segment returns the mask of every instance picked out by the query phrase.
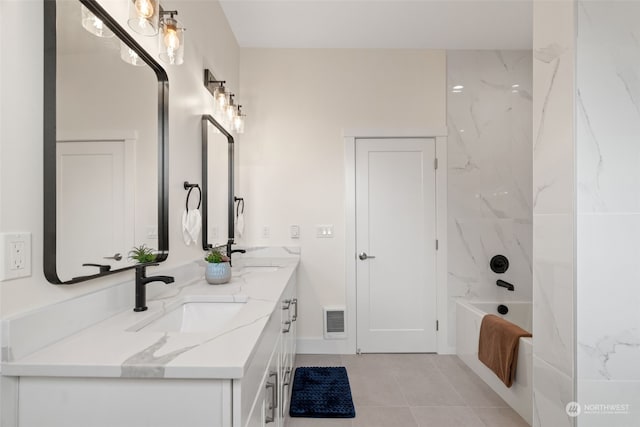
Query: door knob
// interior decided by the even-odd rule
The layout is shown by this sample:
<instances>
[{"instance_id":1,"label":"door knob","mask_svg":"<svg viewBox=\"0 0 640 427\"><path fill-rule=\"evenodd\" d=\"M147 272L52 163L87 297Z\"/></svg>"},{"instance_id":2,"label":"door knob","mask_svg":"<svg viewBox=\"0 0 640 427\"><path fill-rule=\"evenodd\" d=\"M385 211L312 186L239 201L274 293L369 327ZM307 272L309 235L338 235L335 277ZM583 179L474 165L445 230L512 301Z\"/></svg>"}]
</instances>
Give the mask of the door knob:
<instances>
[{"instance_id":1,"label":"door knob","mask_svg":"<svg viewBox=\"0 0 640 427\"><path fill-rule=\"evenodd\" d=\"M358 256L360 260L372 259L376 258L375 256L367 255L367 253L365 252L363 252L358 255Z\"/></svg>"}]
</instances>

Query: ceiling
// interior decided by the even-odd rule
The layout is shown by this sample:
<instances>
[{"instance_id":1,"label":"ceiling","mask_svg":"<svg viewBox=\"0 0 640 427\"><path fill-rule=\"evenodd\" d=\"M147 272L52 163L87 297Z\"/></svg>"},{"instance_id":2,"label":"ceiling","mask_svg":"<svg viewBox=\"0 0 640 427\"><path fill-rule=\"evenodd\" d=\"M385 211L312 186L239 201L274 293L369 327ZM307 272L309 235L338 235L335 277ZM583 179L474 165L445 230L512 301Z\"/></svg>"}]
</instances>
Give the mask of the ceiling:
<instances>
[{"instance_id":1,"label":"ceiling","mask_svg":"<svg viewBox=\"0 0 640 427\"><path fill-rule=\"evenodd\" d=\"M221 5L240 46L263 48L364 48L447 49L532 49L532 0L349 0L288 0L284 1L264 0L222 0Z\"/></svg>"}]
</instances>

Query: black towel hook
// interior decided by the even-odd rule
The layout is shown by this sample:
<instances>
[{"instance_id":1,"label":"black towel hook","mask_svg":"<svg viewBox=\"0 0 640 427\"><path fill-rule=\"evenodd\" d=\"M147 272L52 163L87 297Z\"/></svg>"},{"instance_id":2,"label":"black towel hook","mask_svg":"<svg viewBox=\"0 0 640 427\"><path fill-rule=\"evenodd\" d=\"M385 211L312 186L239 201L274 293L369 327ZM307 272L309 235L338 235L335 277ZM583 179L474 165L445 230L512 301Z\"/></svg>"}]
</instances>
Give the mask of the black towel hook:
<instances>
[{"instance_id":1,"label":"black towel hook","mask_svg":"<svg viewBox=\"0 0 640 427\"><path fill-rule=\"evenodd\" d=\"M202 198L202 192L200 186L197 184L192 184L185 180L183 185L185 190L189 190L188 191L186 199L186 210L188 213L189 209L189 199L193 188L197 188L199 193L198 200L198 204L196 209L200 209Z\"/></svg>"}]
</instances>

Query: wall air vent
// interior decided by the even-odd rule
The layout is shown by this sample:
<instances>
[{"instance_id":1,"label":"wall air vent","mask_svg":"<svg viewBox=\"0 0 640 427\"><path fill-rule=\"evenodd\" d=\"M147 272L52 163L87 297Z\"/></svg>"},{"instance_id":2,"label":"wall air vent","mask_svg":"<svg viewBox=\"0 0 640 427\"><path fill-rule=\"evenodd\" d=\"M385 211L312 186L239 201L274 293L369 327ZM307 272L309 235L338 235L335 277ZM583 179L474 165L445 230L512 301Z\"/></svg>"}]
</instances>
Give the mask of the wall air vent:
<instances>
[{"instance_id":1,"label":"wall air vent","mask_svg":"<svg viewBox=\"0 0 640 427\"><path fill-rule=\"evenodd\" d=\"M324 338L327 339L346 339L345 316L345 306L325 306L323 310Z\"/></svg>"}]
</instances>

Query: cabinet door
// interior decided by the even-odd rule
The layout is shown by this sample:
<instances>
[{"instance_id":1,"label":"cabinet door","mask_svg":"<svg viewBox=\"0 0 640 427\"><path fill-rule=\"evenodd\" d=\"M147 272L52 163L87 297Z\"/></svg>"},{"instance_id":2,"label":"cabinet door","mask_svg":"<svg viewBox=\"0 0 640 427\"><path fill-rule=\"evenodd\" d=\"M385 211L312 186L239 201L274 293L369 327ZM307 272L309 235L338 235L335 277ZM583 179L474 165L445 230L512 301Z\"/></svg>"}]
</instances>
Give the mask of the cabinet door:
<instances>
[{"instance_id":1,"label":"cabinet door","mask_svg":"<svg viewBox=\"0 0 640 427\"><path fill-rule=\"evenodd\" d=\"M278 350L280 347L280 340L278 340L278 345L276 345L274 352L266 372L266 378L264 390L263 407L263 426L268 427L282 427L282 420L280 414L280 396L281 378L279 368L280 370L280 355Z\"/></svg>"},{"instance_id":2,"label":"cabinet door","mask_svg":"<svg viewBox=\"0 0 640 427\"><path fill-rule=\"evenodd\" d=\"M278 339L265 370L254 404L248 416L247 420L246 427L280 427L279 400L279 389L280 385L279 366L279 352L280 340Z\"/></svg>"},{"instance_id":3,"label":"cabinet door","mask_svg":"<svg viewBox=\"0 0 640 427\"><path fill-rule=\"evenodd\" d=\"M280 415L284 423L288 413L289 398L291 390L291 384L293 375L295 352L297 317L298 308L297 306L295 277L289 283L283 294L283 312L282 317L283 323L283 327L281 339L281 364L280 375L282 380L280 390Z\"/></svg>"}]
</instances>

